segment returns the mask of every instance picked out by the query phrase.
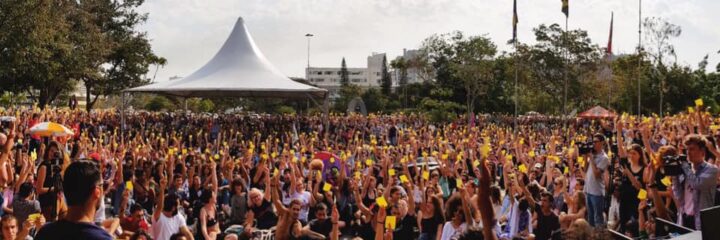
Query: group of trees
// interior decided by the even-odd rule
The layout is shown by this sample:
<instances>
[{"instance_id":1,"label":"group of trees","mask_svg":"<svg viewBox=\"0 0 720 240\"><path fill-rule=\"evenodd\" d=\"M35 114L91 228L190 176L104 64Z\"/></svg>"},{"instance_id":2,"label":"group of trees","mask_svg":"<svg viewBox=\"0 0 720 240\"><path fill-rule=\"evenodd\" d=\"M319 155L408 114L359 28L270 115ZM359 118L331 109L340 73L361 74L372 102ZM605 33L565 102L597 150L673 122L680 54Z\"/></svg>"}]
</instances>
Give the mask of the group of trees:
<instances>
[{"instance_id":1,"label":"group of trees","mask_svg":"<svg viewBox=\"0 0 720 240\"><path fill-rule=\"evenodd\" d=\"M720 64L708 73L708 56L700 60L697 67L683 66L676 61L676 52L670 40L681 35L681 27L659 18L647 18L643 23L645 44L641 50L630 54L608 55L607 50L592 42L585 30L578 29L566 31L557 24L541 25L533 29L535 43L518 43L512 52L498 52L497 45L486 36L467 36L461 32L455 32L430 36L422 42L421 53L416 59L401 59L391 62L390 66L399 72L398 85L394 91L388 91L384 81L380 90L354 88L352 84L344 83L340 98L362 96L370 111L408 111L417 110L429 113L438 118L446 118L458 113L472 113L476 112L513 114L516 96L520 113L534 111L550 114L564 114L574 110L581 111L596 105L601 105L618 111L638 113L638 89L641 95L641 114L664 113L674 113L686 110L698 98L702 98L712 111L720 111ZM432 80L407 85L407 71L411 68L431 76ZM338 101L336 110L343 110L347 101ZM514 94L516 73L518 81L518 95Z\"/></svg>"},{"instance_id":2,"label":"group of trees","mask_svg":"<svg viewBox=\"0 0 720 240\"><path fill-rule=\"evenodd\" d=\"M62 96L74 91L79 82L86 87L87 110L91 109L99 97L115 95L123 89L148 83L151 79L146 76L152 67L165 64L166 60L154 54L146 34L137 30L138 26L147 20L147 15L136 11L144 0L86 0L82 1L66 0L0 0L0 91L29 96L42 108Z\"/></svg>"}]
</instances>

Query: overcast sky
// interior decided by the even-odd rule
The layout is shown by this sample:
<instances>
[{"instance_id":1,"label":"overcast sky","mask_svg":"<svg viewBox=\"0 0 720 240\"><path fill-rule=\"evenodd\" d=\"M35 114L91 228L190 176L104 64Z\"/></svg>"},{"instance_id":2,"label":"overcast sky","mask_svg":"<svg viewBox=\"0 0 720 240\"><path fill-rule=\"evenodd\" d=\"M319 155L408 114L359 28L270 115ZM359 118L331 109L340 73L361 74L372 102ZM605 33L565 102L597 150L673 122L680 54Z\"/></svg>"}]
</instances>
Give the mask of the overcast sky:
<instances>
[{"instance_id":1,"label":"overcast sky","mask_svg":"<svg viewBox=\"0 0 720 240\"><path fill-rule=\"evenodd\" d=\"M431 35L459 30L471 35L486 34L503 50L511 49L504 43L512 37L512 0L149 0L141 7L140 12L149 13L149 21L141 28L148 33L154 52L168 60L167 65L157 71L156 81L164 81L173 76L186 76L202 66L215 54L226 39L238 17L243 17L256 43L269 60L288 76L303 77L307 59L306 33L312 33L310 60L312 66L339 67L341 59L345 57L349 67L366 67L366 57L373 52L387 52L390 59L402 53L403 48L412 49L419 47L422 40ZM720 59L720 12L720 0L644 0L642 17L650 16L661 17L682 27L682 36L673 40L680 64L696 66L704 55L710 54L711 71ZM570 0L569 28L587 30L592 41L603 47L607 44L611 10L615 15L613 49L616 54L633 52L638 41L638 0ZM521 42L534 42L532 28L541 24L564 23L560 0L518 0L519 27L518 34Z\"/></svg>"}]
</instances>

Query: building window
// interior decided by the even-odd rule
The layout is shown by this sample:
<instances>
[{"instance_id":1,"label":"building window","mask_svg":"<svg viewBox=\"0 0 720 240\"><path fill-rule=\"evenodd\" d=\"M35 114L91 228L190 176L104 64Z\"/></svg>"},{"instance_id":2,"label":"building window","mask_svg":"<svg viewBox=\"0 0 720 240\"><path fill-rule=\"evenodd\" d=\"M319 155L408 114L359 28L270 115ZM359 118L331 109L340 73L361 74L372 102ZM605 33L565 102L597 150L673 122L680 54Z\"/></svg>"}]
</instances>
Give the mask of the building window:
<instances>
[{"instance_id":1,"label":"building window","mask_svg":"<svg viewBox=\"0 0 720 240\"><path fill-rule=\"evenodd\" d=\"M333 73L333 71L325 71L325 75L332 75Z\"/></svg>"},{"instance_id":2,"label":"building window","mask_svg":"<svg viewBox=\"0 0 720 240\"><path fill-rule=\"evenodd\" d=\"M318 71L317 70L316 75L322 75L323 74L322 71Z\"/></svg>"},{"instance_id":3,"label":"building window","mask_svg":"<svg viewBox=\"0 0 720 240\"><path fill-rule=\"evenodd\" d=\"M362 80L363 79L359 79L355 78L356 79L352 79L352 82L361 82Z\"/></svg>"}]
</instances>

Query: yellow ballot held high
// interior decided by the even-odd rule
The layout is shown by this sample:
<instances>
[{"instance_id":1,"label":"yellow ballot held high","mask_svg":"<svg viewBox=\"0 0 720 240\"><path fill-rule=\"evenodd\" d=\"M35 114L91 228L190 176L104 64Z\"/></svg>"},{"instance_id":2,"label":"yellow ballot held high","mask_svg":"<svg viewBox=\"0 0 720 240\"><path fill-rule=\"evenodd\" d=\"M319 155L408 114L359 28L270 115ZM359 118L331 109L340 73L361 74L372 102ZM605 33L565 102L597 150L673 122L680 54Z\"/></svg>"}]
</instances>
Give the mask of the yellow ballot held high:
<instances>
[{"instance_id":1,"label":"yellow ballot held high","mask_svg":"<svg viewBox=\"0 0 720 240\"><path fill-rule=\"evenodd\" d=\"M377 198L376 199L376 203L377 203L379 207L384 208L385 208L389 205L388 204L384 197L382 196Z\"/></svg>"},{"instance_id":2,"label":"yellow ballot held high","mask_svg":"<svg viewBox=\"0 0 720 240\"><path fill-rule=\"evenodd\" d=\"M127 181L125 187L128 191L133 191L134 187L133 186L132 181Z\"/></svg>"},{"instance_id":3,"label":"yellow ballot held high","mask_svg":"<svg viewBox=\"0 0 720 240\"><path fill-rule=\"evenodd\" d=\"M671 181L670 177L667 176L665 177L660 181L666 186L670 186L671 185Z\"/></svg>"},{"instance_id":4,"label":"yellow ballot held high","mask_svg":"<svg viewBox=\"0 0 720 240\"><path fill-rule=\"evenodd\" d=\"M401 175L400 178L401 183L405 183L409 181L406 175Z\"/></svg>"},{"instance_id":5,"label":"yellow ballot held high","mask_svg":"<svg viewBox=\"0 0 720 240\"><path fill-rule=\"evenodd\" d=\"M331 184L325 183L323 187L323 191L327 192L331 190L332 186Z\"/></svg>"},{"instance_id":6,"label":"yellow ballot held high","mask_svg":"<svg viewBox=\"0 0 720 240\"><path fill-rule=\"evenodd\" d=\"M422 175L423 179L428 180L429 180L430 174L428 171L423 171Z\"/></svg>"},{"instance_id":7,"label":"yellow ballot held high","mask_svg":"<svg viewBox=\"0 0 720 240\"><path fill-rule=\"evenodd\" d=\"M523 173L527 173L527 167L523 164L522 164L518 166L518 170Z\"/></svg>"},{"instance_id":8,"label":"yellow ballot held high","mask_svg":"<svg viewBox=\"0 0 720 240\"><path fill-rule=\"evenodd\" d=\"M695 105L698 106L703 106L703 100L700 98L699 98L695 100Z\"/></svg>"},{"instance_id":9,"label":"yellow ballot held high","mask_svg":"<svg viewBox=\"0 0 720 240\"><path fill-rule=\"evenodd\" d=\"M647 197L647 193L644 189L640 189L640 191L638 193L637 198L640 200L645 200Z\"/></svg>"},{"instance_id":10,"label":"yellow ballot held high","mask_svg":"<svg viewBox=\"0 0 720 240\"><path fill-rule=\"evenodd\" d=\"M396 216L386 216L385 223L385 228L388 229L394 230L396 227Z\"/></svg>"}]
</instances>

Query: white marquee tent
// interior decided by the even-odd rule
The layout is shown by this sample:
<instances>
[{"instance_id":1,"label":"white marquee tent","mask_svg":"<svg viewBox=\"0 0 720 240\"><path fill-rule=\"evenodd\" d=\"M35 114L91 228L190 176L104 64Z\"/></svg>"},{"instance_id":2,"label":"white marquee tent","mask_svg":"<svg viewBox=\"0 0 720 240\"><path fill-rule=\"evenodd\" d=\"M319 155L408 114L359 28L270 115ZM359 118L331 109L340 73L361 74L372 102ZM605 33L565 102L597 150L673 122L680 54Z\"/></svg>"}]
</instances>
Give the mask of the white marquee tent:
<instances>
[{"instance_id":1,"label":"white marquee tent","mask_svg":"<svg viewBox=\"0 0 720 240\"><path fill-rule=\"evenodd\" d=\"M216 55L201 68L185 78L155 83L143 86L125 90L125 92L141 92L161 94L182 97L242 97L265 98L301 98L324 99L329 95L327 90L293 81L278 70L266 59L254 42L244 23L243 18L238 19L229 37Z\"/></svg>"},{"instance_id":2,"label":"white marquee tent","mask_svg":"<svg viewBox=\"0 0 720 240\"><path fill-rule=\"evenodd\" d=\"M290 79L273 66L265 57L256 45L246 27L242 18L238 19L229 37L215 56L201 68L183 79L153 83L143 86L124 90L122 103L125 103L125 93L153 93L187 98L192 97L203 97L207 98L218 97L274 98L295 99L310 99L317 103L314 99L324 99L324 123L328 124L329 99L327 90L300 83ZM124 115L125 104L123 104L122 124L124 133L125 122Z\"/></svg>"}]
</instances>

